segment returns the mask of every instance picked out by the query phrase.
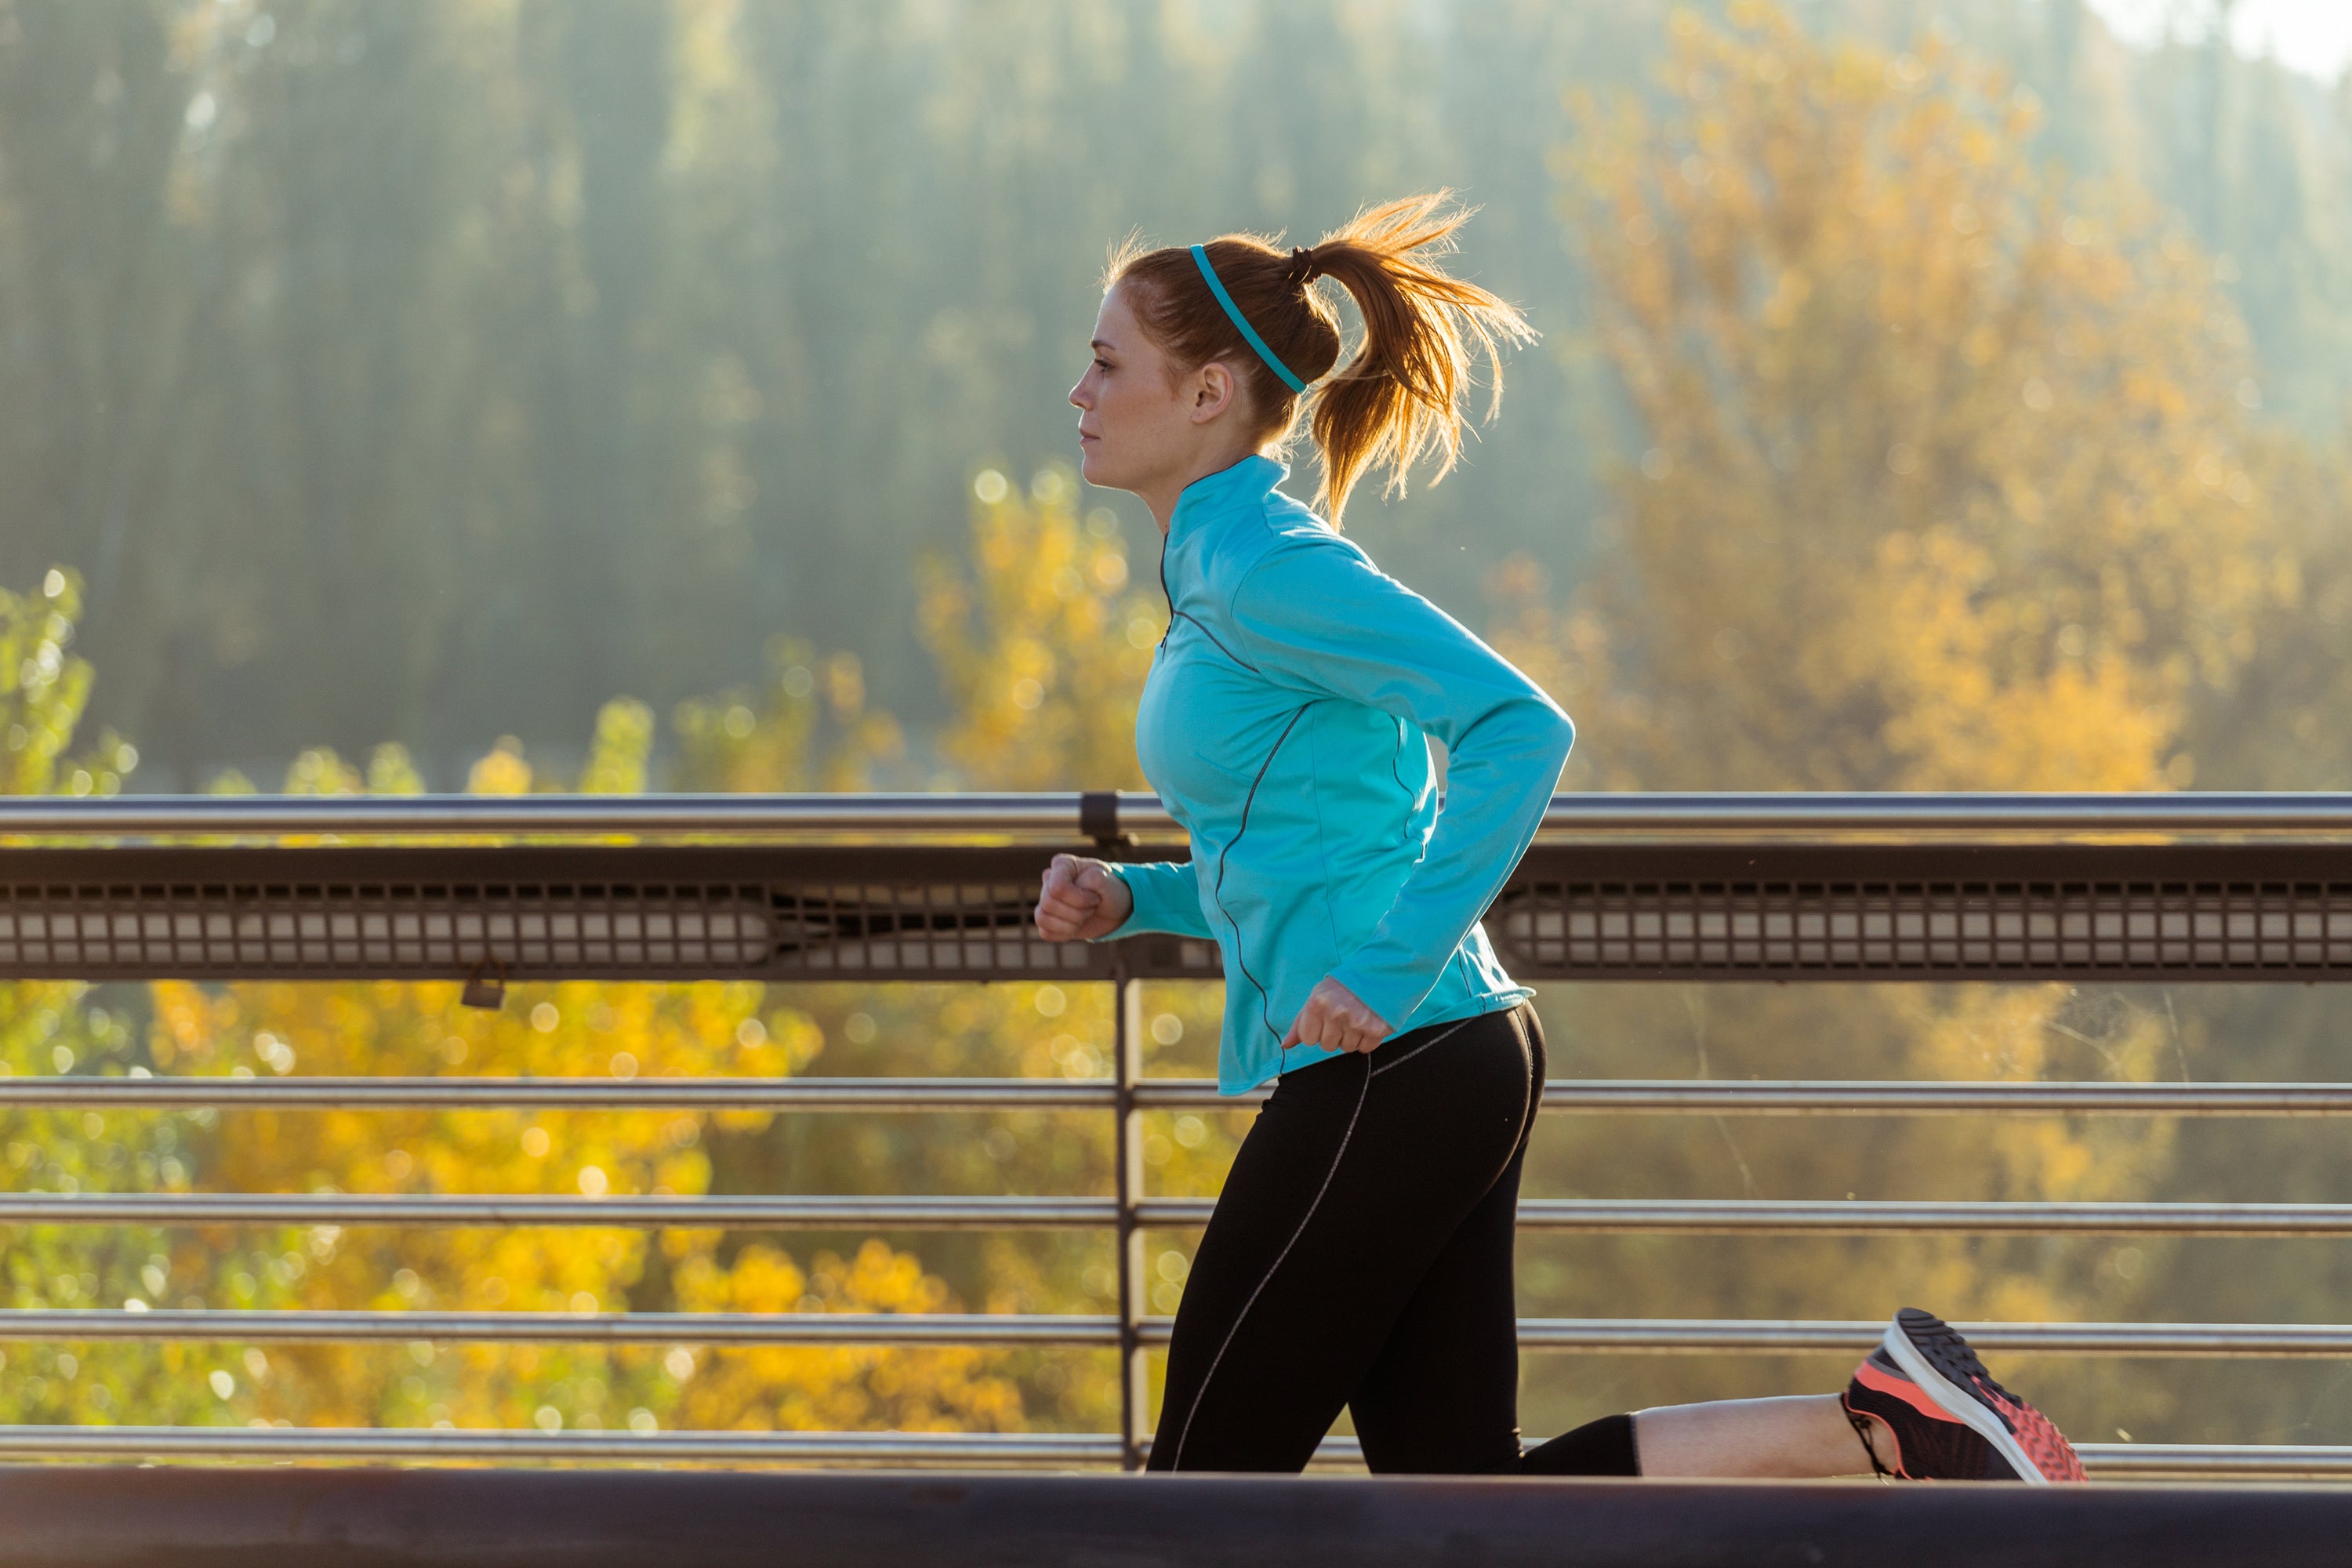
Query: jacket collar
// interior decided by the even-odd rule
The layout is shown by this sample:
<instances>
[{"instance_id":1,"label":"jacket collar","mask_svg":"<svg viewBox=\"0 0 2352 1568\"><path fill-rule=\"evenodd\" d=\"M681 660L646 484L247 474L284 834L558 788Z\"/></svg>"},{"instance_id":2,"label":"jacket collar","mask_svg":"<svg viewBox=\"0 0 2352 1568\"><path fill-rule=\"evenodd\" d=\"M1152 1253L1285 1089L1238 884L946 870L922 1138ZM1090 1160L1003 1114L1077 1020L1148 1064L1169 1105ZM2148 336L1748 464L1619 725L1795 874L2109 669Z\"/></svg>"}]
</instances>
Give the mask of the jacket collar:
<instances>
[{"instance_id":1,"label":"jacket collar","mask_svg":"<svg viewBox=\"0 0 2352 1568\"><path fill-rule=\"evenodd\" d=\"M1258 503L1290 474L1287 465L1262 454L1252 454L1228 468L1196 479L1181 492L1170 523L1169 541L1171 545L1205 521L1220 518Z\"/></svg>"}]
</instances>

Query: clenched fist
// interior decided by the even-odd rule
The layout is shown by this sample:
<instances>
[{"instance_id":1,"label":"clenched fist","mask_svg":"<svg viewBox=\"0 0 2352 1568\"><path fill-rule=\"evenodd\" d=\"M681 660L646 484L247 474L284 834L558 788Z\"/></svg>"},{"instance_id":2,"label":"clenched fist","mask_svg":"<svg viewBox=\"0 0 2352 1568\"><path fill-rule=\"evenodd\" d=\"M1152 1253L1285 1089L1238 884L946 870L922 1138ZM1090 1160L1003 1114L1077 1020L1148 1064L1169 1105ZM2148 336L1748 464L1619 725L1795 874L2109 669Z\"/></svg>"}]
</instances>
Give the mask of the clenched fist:
<instances>
[{"instance_id":1,"label":"clenched fist","mask_svg":"<svg viewBox=\"0 0 2352 1568\"><path fill-rule=\"evenodd\" d=\"M1102 860L1057 853L1045 874L1034 921L1041 936L1050 941L1093 940L1108 934L1125 922L1133 910L1133 895Z\"/></svg>"},{"instance_id":2,"label":"clenched fist","mask_svg":"<svg viewBox=\"0 0 2352 1568\"><path fill-rule=\"evenodd\" d=\"M1327 977L1314 988L1280 1045L1286 1050L1295 1044L1319 1047L1340 1052L1371 1053L1388 1036L1391 1026L1338 980Z\"/></svg>"}]
</instances>

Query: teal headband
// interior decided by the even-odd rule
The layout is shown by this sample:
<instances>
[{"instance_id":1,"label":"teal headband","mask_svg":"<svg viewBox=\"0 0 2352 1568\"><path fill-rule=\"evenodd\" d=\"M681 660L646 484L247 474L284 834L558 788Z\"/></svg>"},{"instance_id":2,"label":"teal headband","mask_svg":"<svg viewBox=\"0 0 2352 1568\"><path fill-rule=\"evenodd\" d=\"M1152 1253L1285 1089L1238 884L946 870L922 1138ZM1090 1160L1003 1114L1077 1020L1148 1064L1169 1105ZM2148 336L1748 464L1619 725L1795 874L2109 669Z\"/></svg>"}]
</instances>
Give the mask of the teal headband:
<instances>
[{"instance_id":1,"label":"teal headband","mask_svg":"<svg viewBox=\"0 0 2352 1568\"><path fill-rule=\"evenodd\" d=\"M1203 246L1196 244L1190 247L1191 253L1215 299L1245 342L1258 356L1294 393L1305 394L1307 384L1281 361L1251 325L1232 298L1213 267Z\"/></svg>"}]
</instances>

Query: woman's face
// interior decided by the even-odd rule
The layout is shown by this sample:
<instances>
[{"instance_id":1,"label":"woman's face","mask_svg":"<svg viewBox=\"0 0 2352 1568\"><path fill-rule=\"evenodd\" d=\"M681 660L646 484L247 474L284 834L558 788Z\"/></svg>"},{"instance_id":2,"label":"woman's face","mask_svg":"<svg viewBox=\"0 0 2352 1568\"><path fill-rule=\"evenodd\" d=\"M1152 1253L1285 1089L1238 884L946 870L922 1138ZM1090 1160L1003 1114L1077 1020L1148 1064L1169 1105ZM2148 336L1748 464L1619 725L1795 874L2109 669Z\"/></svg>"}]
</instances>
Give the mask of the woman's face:
<instances>
[{"instance_id":1,"label":"woman's face","mask_svg":"<svg viewBox=\"0 0 2352 1568\"><path fill-rule=\"evenodd\" d=\"M1211 425L1232 399L1232 374L1223 365L1213 365L1185 374L1175 374L1163 353L1144 332L1125 297L1125 285L1115 285L1105 297L1092 337L1093 361L1068 396L1080 412L1081 472L1087 484L1148 495L1197 465Z\"/></svg>"}]
</instances>

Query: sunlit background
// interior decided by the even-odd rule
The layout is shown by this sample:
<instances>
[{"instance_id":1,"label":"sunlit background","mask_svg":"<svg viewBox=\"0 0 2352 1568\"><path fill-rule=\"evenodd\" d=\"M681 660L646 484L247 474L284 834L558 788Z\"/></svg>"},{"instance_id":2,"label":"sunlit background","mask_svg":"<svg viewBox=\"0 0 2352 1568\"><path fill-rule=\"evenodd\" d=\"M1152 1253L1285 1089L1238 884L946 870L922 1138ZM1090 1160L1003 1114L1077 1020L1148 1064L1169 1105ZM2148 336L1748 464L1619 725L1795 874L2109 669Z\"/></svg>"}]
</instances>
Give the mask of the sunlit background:
<instances>
[{"instance_id":1,"label":"sunlit background","mask_svg":"<svg viewBox=\"0 0 2352 1568\"><path fill-rule=\"evenodd\" d=\"M1367 201L1445 184L1479 206L1460 262L1543 330L1456 476L1349 512L1367 548L1540 677L1580 722L1570 788L2346 788L2352 763L2352 9L2325 0L1829 0L1668 5L1654 0L0 0L0 788L17 793L1134 788L1133 700L1164 621L1150 520L1075 479L1070 408L1107 246L1133 229L1171 243L1246 227L1310 239ZM1106 1074L1107 999L1085 987L519 986L498 1016L459 1010L453 985L0 987L0 1065L16 1073ZM1107 1430L1118 1407L1110 1355L1089 1351L416 1346L0 1346L0 1421ZM6 1112L0 1182L47 1191L1064 1193L1108 1189L1099 1117ZM11 1232L0 1305L1108 1311L1112 1258L1097 1237L121 1230ZM2352 1078L2352 1026L2322 990L1551 985L1542 999L1559 1076L2330 1079ZM1543 1238L1522 1247L1528 1314L1874 1318L1911 1301L1961 1319L2345 1321L2346 1252L2316 1242ZM1607 1121L1552 1118L1538 1138L1529 1191L1550 1196L2342 1199L2340 1135L2322 1122ZM2084 1440L2352 1441L2352 1386L2335 1366L2042 1358L2000 1368ZM1636 1404L1837 1386L1832 1360L1529 1356L1531 1434ZM1153 1191L1213 1193L1246 1116L1150 1121ZM1216 996L1173 984L1147 996L1154 1072L1209 1070ZM1154 1308L1180 1300L1191 1238L1154 1245Z\"/></svg>"},{"instance_id":2,"label":"sunlit background","mask_svg":"<svg viewBox=\"0 0 2352 1568\"><path fill-rule=\"evenodd\" d=\"M2087 0L2088 7L2128 43L2145 48L2180 39L2208 37L2221 27L2239 52L2251 57L2267 57L2298 73L2325 79L2336 78L2352 60L2352 10L2336 0L2238 0L2225 9L2210 0Z\"/></svg>"}]
</instances>

